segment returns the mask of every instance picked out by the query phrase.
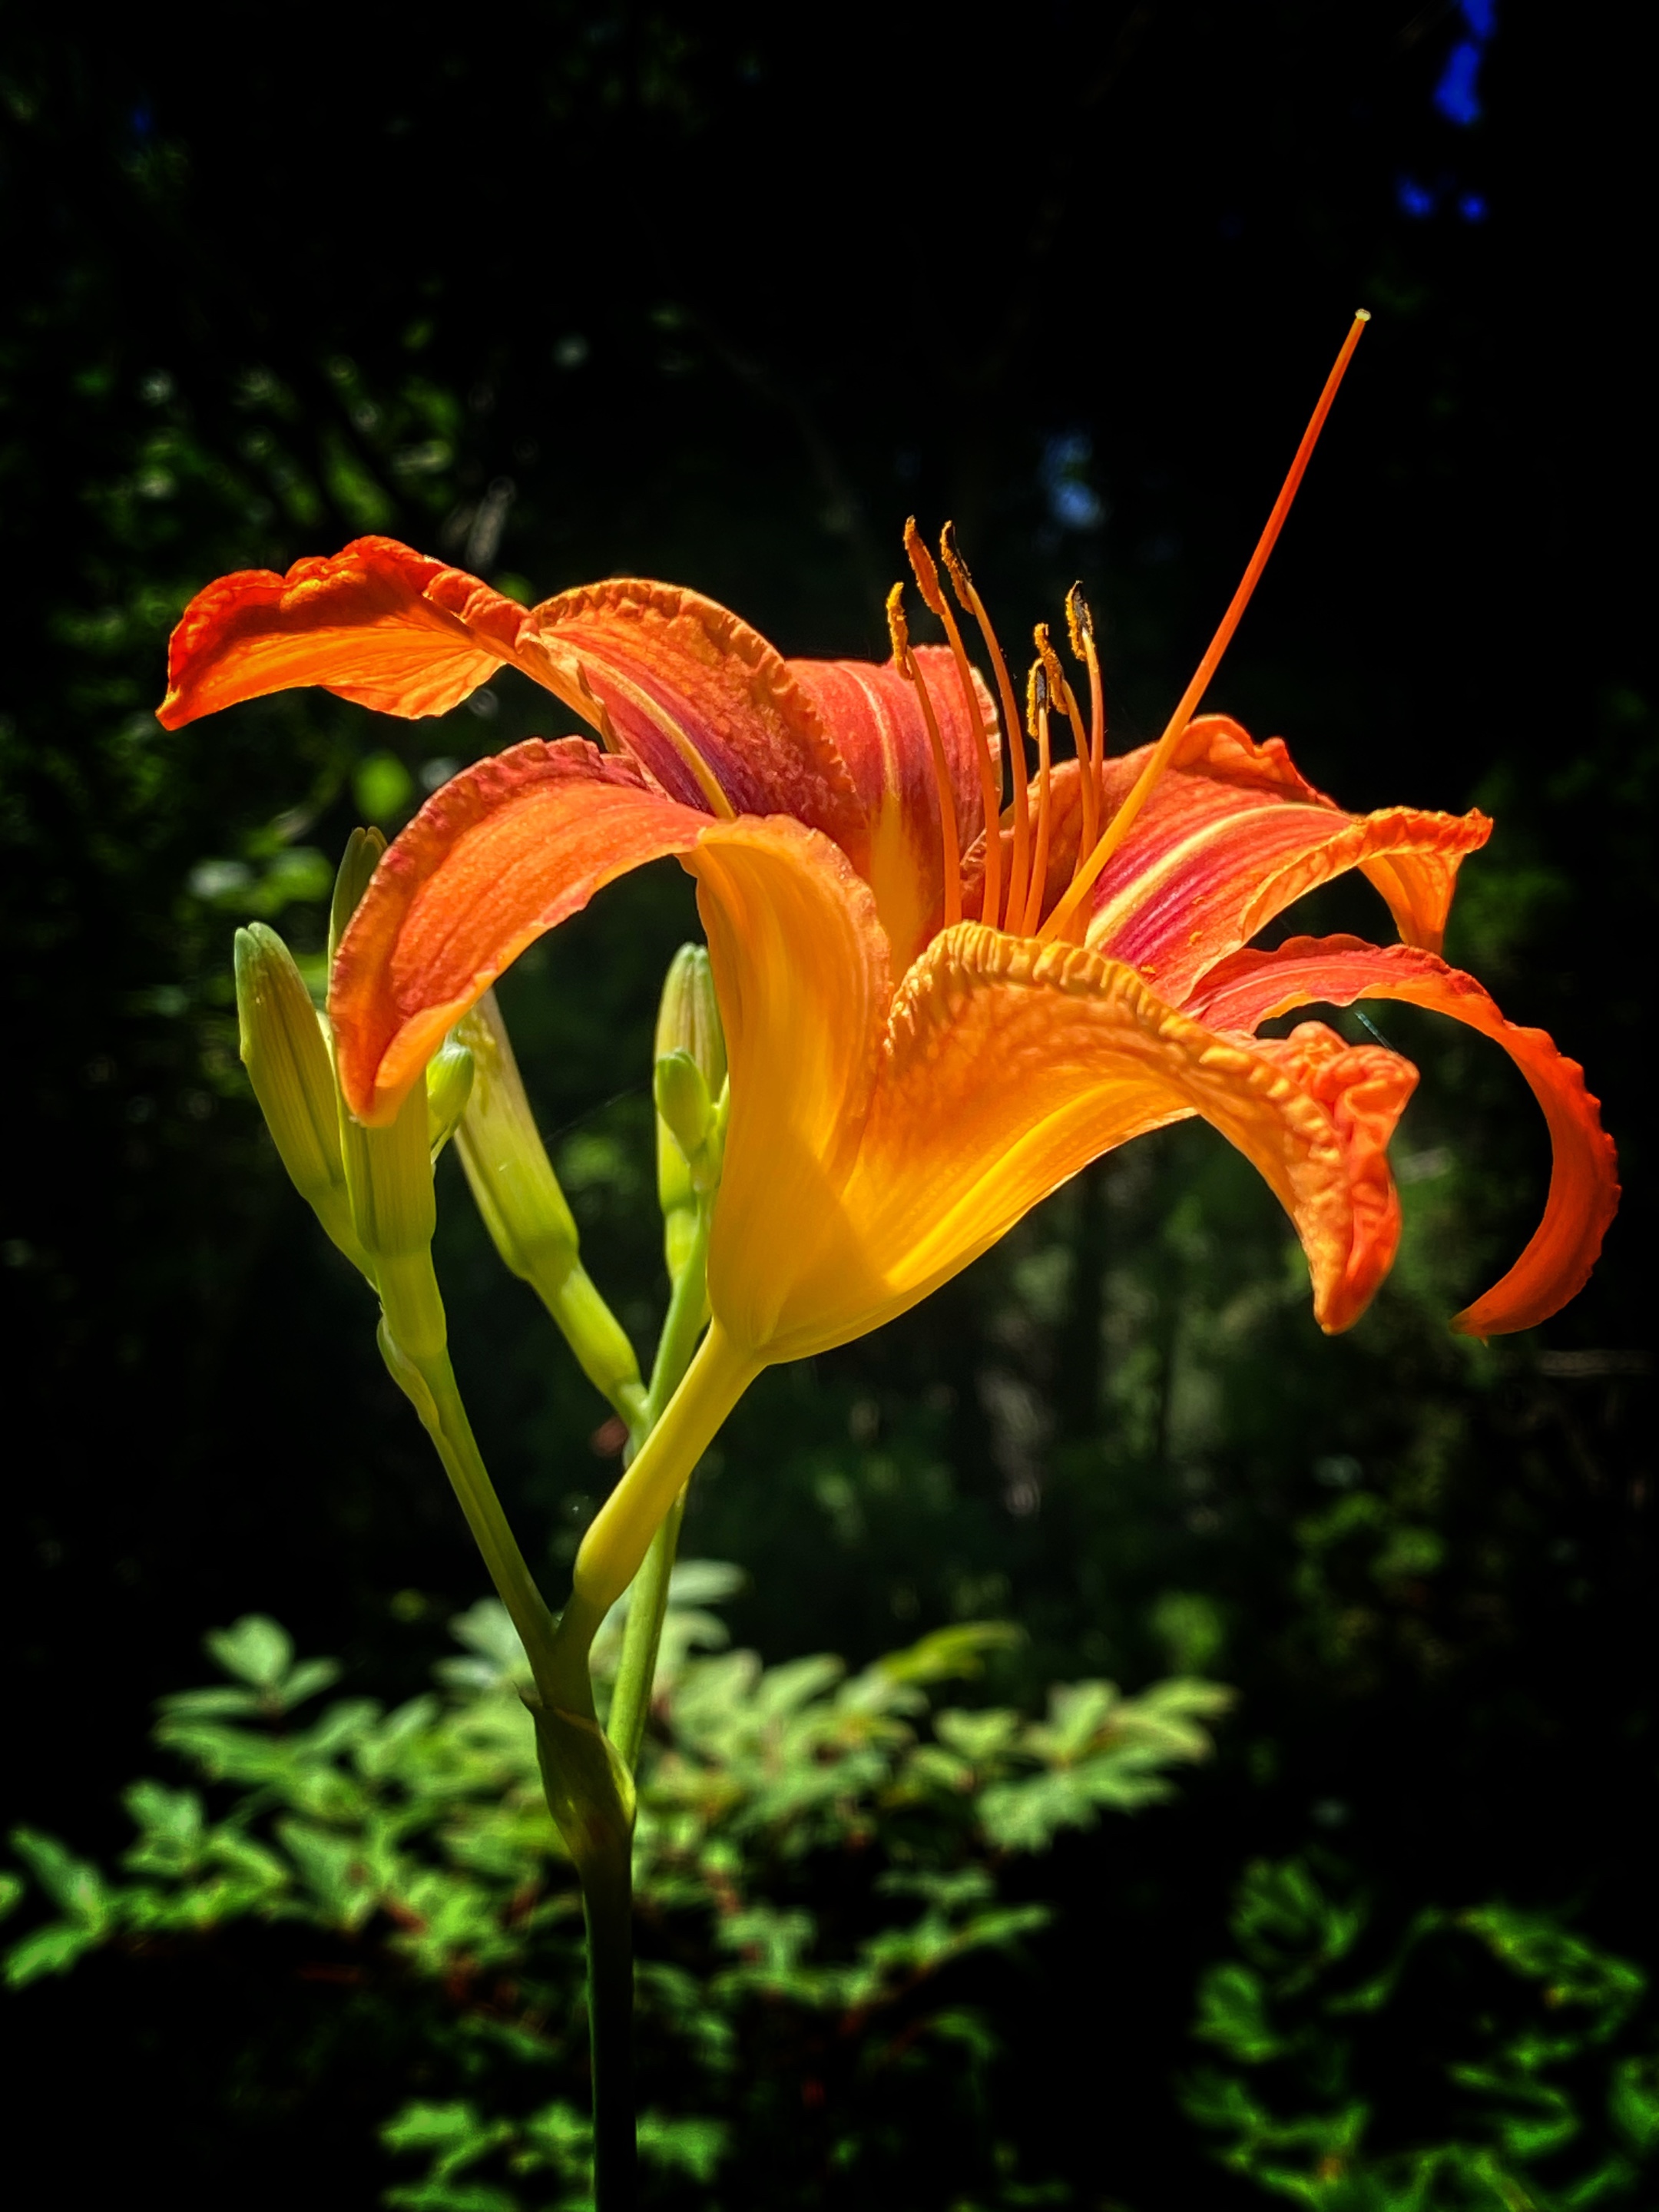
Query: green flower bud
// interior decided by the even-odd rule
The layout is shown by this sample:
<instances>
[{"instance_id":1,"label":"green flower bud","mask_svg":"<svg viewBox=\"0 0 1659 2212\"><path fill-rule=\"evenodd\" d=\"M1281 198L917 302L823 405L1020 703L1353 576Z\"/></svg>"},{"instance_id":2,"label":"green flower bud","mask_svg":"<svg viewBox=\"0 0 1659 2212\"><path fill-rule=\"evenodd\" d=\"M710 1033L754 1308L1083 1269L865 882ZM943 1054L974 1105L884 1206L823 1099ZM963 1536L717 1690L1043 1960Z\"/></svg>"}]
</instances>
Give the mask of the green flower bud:
<instances>
[{"instance_id":1,"label":"green flower bud","mask_svg":"<svg viewBox=\"0 0 1659 2212\"><path fill-rule=\"evenodd\" d=\"M474 1059L470 1050L453 1037L447 1038L426 1069L429 1151L434 1164L455 1132L470 1096L474 1078Z\"/></svg>"},{"instance_id":2,"label":"green flower bud","mask_svg":"<svg viewBox=\"0 0 1659 2212\"><path fill-rule=\"evenodd\" d=\"M718 1184L722 1156L727 1083L724 1037L708 952L702 945L687 944L676 953L665 981L656 1027L653 1089L658 1111L658 1187L665 1227L665 1253L671 1281L678 1281L690 1258L696 1237L699 1204Z\"/></svg>"},{"instance_id":3,"label":"green flower bud","mask_svg":"<svg viewBox=\"0 0 1659 2212\"><path fill-rule=\"evenodd\" d=\"M471 1054L474 1073L457 1136L458 1149L478 1209L505 1262L511 1270L549 1297L576 1261L579 1243L577 1228L535 1123L493 990L460 1023L452 1036Z\"/></svg>"},{"instance_id":4,"label":"green flower bud","mask_svg":"<svg viewBox=\"0 0 1659 2212\"><path fill-rule=\"evenodd\" d=\"M711 1097L717 1097L726 1079L727 1066L724 1036L708 951L702 945L688 943L678 950L665 977L659 1004L653 1047L657 1059L678 1049L687 1053L701 1068Z\"/></svg>"},{"instance_id":5,"label":"green flower bud","mask_svg":"<svg viewBox=\"0 0 1659 2212\"><path fill-rule=\"evenodd\" d=\"M339 1135L339 1109L331 1057L325 1033L299 970L282 939L266 925L258 922L237 932L234 942L234 977L239 1019L240 1056L287 1173L337 1246L367 1273L371 1270L352 1223Z\"/></svg>"},{"instance_id":6,"label":"green flower bud","mask_svg":"<svg viewBox=\"0 0 1659 2212\"><path fill-rule=\"evenodd\" d=\"M405 1100L395 1121L385 1127L365 1127L343 1111L340 1124L346 1178L357 1233L365 1249L376 1261L410 1256L428 1247L436 1223L425 1087L416 1084Z\"/></svg>"},{"instance_id":7,"label":"green flower bud","mask_svg":"<svg viewBox=\"0 0 1659 2212\"><path fill-rule=\"evenodd\" d=\"M335 957L349 922L386 847L386 839L378 829L358 828L351 832L337 877L331 907L328 951L329 967L331 973Z\"/></svg>"},{"instance_id":8,"label":"green flower bud","mask_svg":"<svg viewBox=\"0 0 1659 2212\"><path fill-rule=\"evenodd\" d=\"M653 1092L658 1114L687 1162L702 1150L715 1110L703 1073L689 1052L677 1048L657 1059L653 1076Z\"/></svg>"},{"instance_id":9,"label":"green flower bud","mask_svg":"<svg viewBox=\"0 0 1659 2212\"><path fill-rule=\"evenodd\" d=\"M400 1350L418 1365L443 1353L447 1329L430 1261L430 1244L436 1221L426 1086L414 1085L393 1124L365 1128L341 1108L340 1127L346 1178L356 1232L371 1260L388 1331Z\"/></svg>"},{"instance_id":10,"label":"green flower bud","mask_svg":"<svg viewBox=\"0 0 1659 2212\"><path fill-rule=\"evenodd\" d=\"M632 1426L644 1400L634 1347L579 1262L578 1230L535 1124L498 1004L490 991L457 1027L453 1037L470 1052L474 1065L471 1086L457 1133L457 1147L478 1210L507 1267L536 1290L591 1382Z\"/></svg>"}]
</instances>

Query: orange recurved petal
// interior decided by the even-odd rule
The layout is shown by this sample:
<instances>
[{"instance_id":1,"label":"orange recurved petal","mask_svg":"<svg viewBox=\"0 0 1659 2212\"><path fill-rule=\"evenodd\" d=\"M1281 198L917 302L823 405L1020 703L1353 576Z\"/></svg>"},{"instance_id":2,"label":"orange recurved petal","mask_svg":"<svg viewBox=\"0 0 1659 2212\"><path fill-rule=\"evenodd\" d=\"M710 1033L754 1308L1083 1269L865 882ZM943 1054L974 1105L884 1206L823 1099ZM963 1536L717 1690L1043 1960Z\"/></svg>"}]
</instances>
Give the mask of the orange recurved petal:
<instances>
[{"instance_id":1,"label":"orange recurved petal","mask_svg":"<svg viewBox=\"0 0 1659 2212\"><path fill-rule=\"evenodd\" d=\"M864 860L865 825L848 770L809 690L768 641L715 602L678 587L625 578L581 588L544 602L531 612L526 642L583 673L621 739L669 794L695 806L710 804L709 778L724 800L714 811L759 815L788 814L832 837L860 866Z\"/></svg>"},{"instance_id":2,"label":"orange recurved petal","mask_svg":"<svg viewBox=\"0 0 1659 2212\"><path fill-rule=\"evenodd\" d=\"M1191 995L1189 1011L1218 1029L1247 1031L1274 1015L1310 1001L1346 1006L1358 999L1389 998L1407 1000L1449 1015L1492 1038L1510 1054L1526 1079L1545 1114L1553 1148L1551 1181L1543 1218L1521 1257L1499 1283L1454 1320L1455 1329L1482 1337L1527 1328L1549 1317L1583 1287L1620 1197L1614 1145L1601 1124L1597 1101L1585 1087L1582 1068L1560 1053L1547 1033L1507 1022L1479 981L1430 954L1403 945L1380 948L1343 936L1289 940L1275 951L1240 951L1204 977Z\"/></svg>"},{"instance_id":3,"label":"orange recurved petal","mask_svg":"<svg viewBox=\"0 0 1659 2212\"><path fill-rule=\"evenodd\" d=\"M444 1036L530 942L582 907L603 884L660 854L688 852L711 826L708 817L651 790L634 763L605 756L585 739L530 740L467 769L435 793L386 853L345 933L335 962L328 999L342 1088L350 1109L366 1123L388 1122Z\"/></svg>"},{"instance_id":4,"label":"orange recurved petal","mask_svg":"<svg viewBox=\"0 0 1659 2212\"><path fill-rule=\"evenodd\" d=\"M771 1357L796 1358L842 1341L907 1309L984 1250L1036 1203L1097 1155L1144 1132L1195 1114L1206 1117L1255 1163L1290 1212L1310 1259L1317 1317L1328 1329L1348 1325L1386 1262L1386 1201L1379 1206L1376 1146L1386 1136L1390 1081L1377 1060L1349 1054L1346 1065L1310 1045L1300 1066L1213 1034L1158 1000L1132 970L1079 947L1040 945L965 923L937 937L907 976L896 1000L860 1151L836 1198L836 1235L799 1253L793 1283L778 1309ZM1408 1068L1391 1079L1401 1103L1410 1083Z\"/></svg>"},{"instance_id":5,"label":"orange recurved petal","mask_svg":"<svg viewBox=\"0 0 1659 2212\"><path fill-rule=\"evenodd\" d=\"M691 860L726 1033L731 1079L731 1115L709 1257L710 1305L733 1343L746 1353L766 1355L802 1273L836 1279L856 1303L862 1261L849 1233L841 1192L861 1133L890 994L890 954L871 891L834 843L784 817L708 827Z\"/></svg>"},{"instance_id":6,"label":"orange recurved petal","mask_svg":"<svg viewBox=\"0 0 1659 2212\"><path fill-rule=\"evenodd\" d=\"M817 708L850 773L866 826L869 856L863 870L871 884L899 973L943 921L945 894L939 802L930 739L915 688L892 663L796 661L789 663L790 672ZM966 854L983 830L979 736L969 714L952 657L946 647L913 647L928 690L946 757L956 816L958 851ZM996 714L982 683L977 684L983 728L995 743Z\"/></svg>"},{"instance_id":7,"label":"orange recurved petal","mask_svg":"<svg viewBox=\"0 0 1659 2212\"><path fill-rule=\"evenodd\" d=\"M1085 939L1091 947L1134 965L1167 997L1181 1003L1192 982L1304 892L1351 868L1359 867L1387 899L1403 939L1437 950L1461 860L1486 842L1491 823L1478 812L1458 817L1398 807L1362 817L1347 816L1301 777L1279 738L1258 745L1229 719L1212 715L1192 723L1183 745L1090 895ZM1144 765L1145 750L1108 763L1103 817L1107 820Z\"/></svg>"},{"instance_id":8,"label":"orange recurved petal","mask_svg":"<svg viewBox=\"0 0 1659 2212\"><path fill-rule=\"evenodd\" d=\"M447 712L516 654L527 611L479 581L387 538L359 538L331 559L301 559L283 576L269 571L240 572L217 580L191 599L169 643L169 690L157 716L168 729L240 701L298 686L320 685L362 705L410 718Z\"/></svg>"},{"instance_id":9,"label":"orange recurved petal","mask_svg":"<svg viewBox=\"0 0 1659 2212\"><path fill-rule=\"evenodd\" d=\"M1301 1091L1324 1107L1344 1150L1352 1224L1346 1262L1328 1292L1321 1322L1331 1333L1347 1328L1362 1315L1394 1262L1402 1227L1400 1200L1388 1162L1388 1145L1419 1079L1413 1063L1382 1046L1353 1047L1322 1023L1304 1023L1284 1040L1255 1042L1254 1051L1286 1073Z\"/></svg>"}]
</instances>

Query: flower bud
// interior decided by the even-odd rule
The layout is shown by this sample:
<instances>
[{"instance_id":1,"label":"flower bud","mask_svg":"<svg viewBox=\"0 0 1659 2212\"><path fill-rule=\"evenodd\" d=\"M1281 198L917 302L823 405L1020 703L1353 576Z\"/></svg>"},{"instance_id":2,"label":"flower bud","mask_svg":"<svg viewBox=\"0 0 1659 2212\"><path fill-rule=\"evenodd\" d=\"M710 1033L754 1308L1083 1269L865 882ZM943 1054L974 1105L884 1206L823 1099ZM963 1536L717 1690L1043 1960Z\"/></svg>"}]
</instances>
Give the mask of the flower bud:
<instances>
[{"instance_id":1,"label":"flower bud","mask_svg":"<svg viewBox=\"0 0 1659 2212\"><path fill-rule=\"evenodd\" d=\"M372 1264L388 1331L400 1350L418 1365L442 1353L447 1342L447 1326L430 1261L430 1243L435 1226L435 1206L425 1086L419 1084L410 1091L395 1121L387 1127L364 1127L342 1109L340 1124L343 1153L354 1226Z\"/></svg>"},{"instance_id":2,"label":"flower bud","mask_svg":"<svg viewBox=\"0 0 1659 2212\"><path fill-rule=\"evenodd\" d=\"M699 1202L718 1182L723 1146L727 1069L724 1037L708 952L702 945L687 944L676 953L665 981L656 1027L653 1089L658 1111L658 1185L665 1226L665 1252L671 1281L678 1281L690 1257L696 1237Z\"/></svg>"},{"instance_id":3,"label":"flower bud","mask_svg":"<svg viewBox=\"0 0 1659 2212\"><path fill-rule=\"evenodd\" d=\"M714 1103L701 1067L689 1052L678 1048L657 1058L653 1078L653 1095L658 1113L687 1162L702 1150L714 1115Z\"/></svg>"},{"instance_id":4,"label":"flower bud","mask_svg":"<svg viewBox=\"0 0 1659 2212\"><path fill-rule=\"evenodd\" d=\"M507 1267L537 1291L588 1378L632 1426L644 1399L636 1357L629 1339L580 1264L578 1230L534 1121L497 1001L490 991L458 1025L453 1037L471 1054L474 1075L457 1133L457 1148L480 1213Z\"/></svg>"},{"instance_id":5,"label":"flower bud","mask_svg":"<svg viewBox=\"0 0 1659 2212\"><path fill-rule=\"evenodd\" d=\"M410 1093L393 1123L382 1127L366 1127L343 1112L340 1125L346 1179L357 1232L365 1249L375 1261L400 1259L417 1254L429 1245L436 1224L428 1121L428 1103L424 1085L416 1085Z\"/></svg>"},{"instance_id":6,"label":"flower bud","mask_svg":"<svg viewBox=\"0 0 1659 2212\"><path fill-rule=\"evenodd\" d=\"M386 847L386 839L377 828L357 828L351 832L337 877L331 905L328 952L330 971L349 922Z\"/></svg>"},{"instance_id":7,"label":"flower bud","mask_svg":"<svg viewBox=\"0 0 1659 2212\"><path fill-rule=\"evenodd\" d=\"M341 1150L338 1103L328 1046L308 991L283 940L266 925L258 922L237 932L234 942L234 973L241 1058L287 1173L337 1246L368 1273L364 1254L353 1227Z\"/></svg>"},{"instance_id":8,"label":"flower bud","mask_svg":"<svg viewBox=\"0 0 1659 2212\"><path fill-rule=\"evenodd\" d=\"M473 1075L457 1135L458 1149L478 1209L507 1266L547 1296L556 1289L578 1258L578 1231L534 1121L494 991L487 993L452 1035L472 1058Z\"/></svg>"},{"instance_id":9,"label":"flower bud","mask_svg":"<svg viewBox=\"0 0 1659 2212\"><path fill-rule=\"evenodd\" d=\"M456 1131L470 1096L474 1078L474 1060L471 1052L452 1036L446 1041L426 1069L428 1144L434 1164Z\"/></svg>"}]
</instances>

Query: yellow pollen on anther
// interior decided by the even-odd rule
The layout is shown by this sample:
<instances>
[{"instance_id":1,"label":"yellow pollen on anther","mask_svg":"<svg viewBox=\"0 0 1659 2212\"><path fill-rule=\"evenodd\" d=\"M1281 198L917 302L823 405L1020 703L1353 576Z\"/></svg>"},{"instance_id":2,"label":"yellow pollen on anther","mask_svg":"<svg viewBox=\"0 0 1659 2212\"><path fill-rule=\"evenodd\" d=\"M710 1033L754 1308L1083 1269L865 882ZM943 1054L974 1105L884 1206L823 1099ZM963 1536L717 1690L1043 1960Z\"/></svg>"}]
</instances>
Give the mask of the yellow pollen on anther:
<instances>
[{"instance_id":1,"label":"yellow pollen on anther","mask_svg":"<svg viewBox=\"0 0 1659 2212\"><path fill-rule=\"evenodd\" d=\"M905 525L904 544L923 601L945 629L968 717L975 734L985 835L985 860L981 918L994 927L1000 921L1001 855L999 821L1000 798L1000 759L985 725L978 693L953 611L941 589L935 564L912 516Z\"/></svg>"},{"instance_id":2,"label":"yellow pollen on anther","mask_svg":"<svg viewBox=\"0 0 1659 2212\"><path fill-rule=\"evenodd\" d=\"M1276 543L1337 392L1370 315L1363 309L1358 313L1328 376L1272 512L1226 613L1137 781L1079 867L1071 884L1037 933L1046 940L1063 934L1100 873L1119 848L1172 757L1234 634Z\"/></svg>"},{"instance_id":3,"label":"yellow pollen on anther","mask_svg":"<svg viewBox=\"0 0 1659 2212\"><path fill-rule=\"evenodd\" d=\"M1101 789L1103 775L1104 727L1103 691L1091 612L1083 594L1080 583L1074 583L1066 599L1067 622L1073 653L1089 669L1091 703L1087 763L1083 776L1084 809L1078 857L1079 862L1091 849L1097 834Z\"/></svg>"},{"instance_id":4,"label":"yellow pollen on anther","mask_svg":"<svg viewBox=\"0 0 1659 2212\"><path fill-rule=\"evenodd\" d=\"M886 610L895 664L915 688L928 733L933 758L940 826L945 927L961 921L960 844L948 761L936 716L922 672L911 650L903 606L903 586L896 581L890 592Z\"/></svg>"},{"instance_id":5,"label":"yellow pollen on anther","mask_svg":"<svg viewBox=\"0 0 1659 2212\"><path fill-rule=\"evenodd\" d=\"M947 523L941 535L941 554L958 603L975 619L992 662L1000 698L1013 788L1014 838L1006 911L1009 927L1024 913L1028 878L1030 829L1026 767L1022 728L1006 663L988 614L956 544L953 526ZM997 927L1003 917L988 904L983 919ZM988 842L999 833L1000 823L988 821Z\"/></svg>"}]
</instances>

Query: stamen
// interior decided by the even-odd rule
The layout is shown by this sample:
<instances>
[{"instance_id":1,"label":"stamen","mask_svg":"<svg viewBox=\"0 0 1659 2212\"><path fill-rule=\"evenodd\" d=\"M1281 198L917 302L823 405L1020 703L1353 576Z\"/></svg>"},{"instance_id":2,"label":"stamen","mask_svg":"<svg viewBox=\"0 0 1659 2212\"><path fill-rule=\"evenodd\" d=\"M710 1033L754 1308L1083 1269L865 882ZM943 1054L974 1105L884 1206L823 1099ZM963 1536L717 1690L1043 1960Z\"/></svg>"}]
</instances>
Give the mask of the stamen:
<instances>
[{"instance_id":1,"label":"stamen","mask_svg":"<svg viewBox=\"0 0 1659 2212\"><path fill-rule=\"evenodd\" d=\"M975 619L993 663L1001 707L1013 781L1014 838L1006 909L1009 921L1024 913L1030 835L1025 755L1022 726L1006 664L988 615L956 544L953 526L946 524L941 538L941 554L958 601Z\"/></svg>"},{"instance_id":2,"label":"stamen","mask_svg":"<svg viewBox=\"0 0 1659 2212\"><path fill-rule=\"evenodd\" d=\"M1088 765L1084 778L1084 817L1078 855L1079 863L1092 848L1098 828L1099 805L1103 781L1105 722L1103 685L1091 612L1078 582L1067 595L1066 610L1072 647L1076 657L1086 664L1090 675L1091 711Z\"/></svg>"},{"instance_id":3,"label":"stamen","mask_svg":"<svg viewBox=\"0 0 1659 2212\"><path fill-rule=\"evenodd\" d=\"M949 927L961 921L960 845L948 761L924 677L911 650L902 604L903 586L896 582L889 595L886 610L895 664L915 687L927 729L932 750L939 813L944 884L944 926Z\"/></svg>"},{"instance_id":4,"label":"stamen","mask_svg":"<svg viewBox=\"0 0 1659 2212\"><path fill-rule=\"evenodd\" d=\"M1238 625L1285 522L1346 370L1370 317L1367 310L1358 311L1300 443L1281 490L1231 603L1140 776L1038 933L1046 939L1060 935L1124 838L1175 752Z\"/></svg>"},{"instance_id":5,"label":"stamen","mask_svg":"<svg viewBox=\"0 0 1659 2212\"><path fill-rule=\"evenodd\" d=\"M1038 748L1039 775L1036 841L1029 891L1022 915L1019 933L1029 937L1036 927L1046 884L1051 823L1050 694L1046 660L1052 656L1044 626L1039 626L1036 633L1040 658L1031 667L1028 678L1027 710L1028 728Z\"/></svg>"},{"instance_id":6,"label":"stamen","mask_svg":"<svg viewBox=\"0 0 1659 2212\"><path fill-rule=\"evenodd\" d=\"M1037 625L1034 636L1047 678L1050 701L1065 713L1072 730L1083 796L1084 818L1079 851L1086 851L1093 841L1094 829L1097 821L1097 808L1092 805L1091 769L1088 738L1079 704L1051 641L1047 623Z\"/></svg>"},{"instance_id":7,"label":"stamen","mask_svg":"<svg viewBox=\"0 0 1659 2212\"><path fill-rule=\"evenodd\" d=\"M969 720L975 732L985 830L985 863L981 918L996 927L1000 922L1001 854L1000 830L1000 758L985 726L976 689L954 613L939 586L937 568L912 517L906 523L903 543L924 603L945 627Z\"/></svg>"}]
</instances>

